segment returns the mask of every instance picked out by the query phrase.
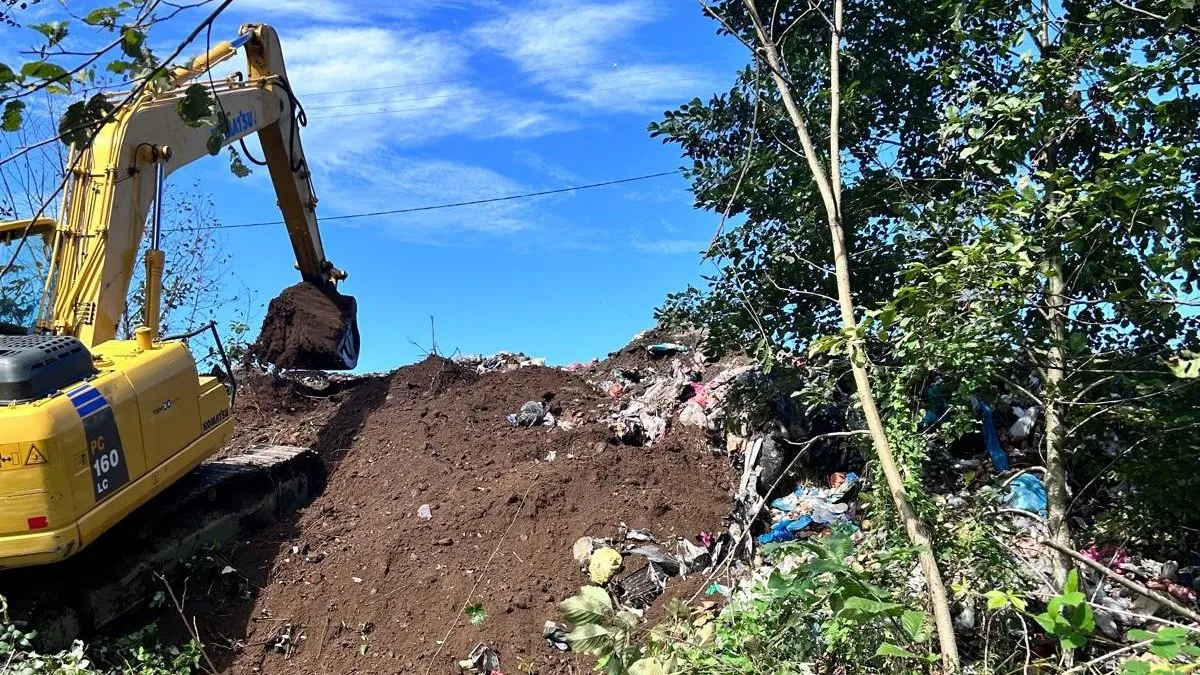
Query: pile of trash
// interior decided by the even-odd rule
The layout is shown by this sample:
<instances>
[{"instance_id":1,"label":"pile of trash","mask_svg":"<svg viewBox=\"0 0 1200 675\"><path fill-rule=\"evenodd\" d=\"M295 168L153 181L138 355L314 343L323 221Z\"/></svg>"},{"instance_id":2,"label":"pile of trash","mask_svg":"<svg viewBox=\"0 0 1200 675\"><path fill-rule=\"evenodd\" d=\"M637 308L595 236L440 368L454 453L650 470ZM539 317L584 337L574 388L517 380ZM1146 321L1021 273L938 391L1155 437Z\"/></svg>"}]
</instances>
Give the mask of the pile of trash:
<instances>
[{"instance_id":1,"label":"pile of trash","mask_svg":"<svg viewBox=\"0 0 1200 675\"><path fill-rule=\"evenodd\" d=\"M673 423L703 429L718 437L723 429L725 410L722 403L735 382L744 380L758 370L744 358L729 359L715 364L708 364L704 354L698 347L678 342L656 342L640 348L643 362L635 366L623 364L600 370L592 381L595 387L615 401L615 406L609 417L609 426L622 443L648 447L662 441Z\"/></svg>"},{"instance_id":2,"label":"pile of trash","mask_svg":"<svg viewBox=\"0 0 1200 675\"><path fill-rule=\"evenodd\" d=\"M757 538L760 544L787 542L814 533L819 533L836 524L850 522L850 506L846 501L849 494L861 482L856 473L838 473L830 475L828 489L801 485L790 494L771 502L771 528Z\"/></svg>"},{"instance_id":3,"label":"pile of trash","mask_svg":"<svg viewBox=\"0 0 1200 675\"><path fill-rule=\"evenodd\" d=\"M531 366L546 366L546 357L531 357L519 352L500 351L491 356L480 354L457 355L451 359L457 364L472 369L478 374L501 372L508 372Z\"/></svg>"},{"instance_id":4,"label":"pile of trash","mask_svg":"<svg viewBox=\"0 0 1200 675\"><path fill-rule=\"evenodd\" d=\"M713 549L717 542L709 532L701 532L698 537L700 545L682 537L670 541L662 540L647 530L630 529L621 523L621 534L614 538L583 536L575 541L571 554L591 584L607 590L618 608L642 616L645 610L666 590L669 580L708 571L714 562Z\"/></svg>"}]
</instances>

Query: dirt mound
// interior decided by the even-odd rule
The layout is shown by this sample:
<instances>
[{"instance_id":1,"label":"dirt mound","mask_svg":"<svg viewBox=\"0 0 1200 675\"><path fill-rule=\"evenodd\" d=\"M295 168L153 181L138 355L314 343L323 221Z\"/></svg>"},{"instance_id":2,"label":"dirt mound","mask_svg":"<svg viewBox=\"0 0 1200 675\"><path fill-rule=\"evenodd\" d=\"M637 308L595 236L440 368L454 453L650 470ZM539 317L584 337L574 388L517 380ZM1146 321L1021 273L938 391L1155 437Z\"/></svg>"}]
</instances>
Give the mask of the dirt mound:
<instances>
[{"instance_id":1,"label":"dirt mound","mask_svg":"<svg viewBox=\"0 0 1200 675\"><path fill-rule=\"evenodd\" d=\"M662 539L718 529L728 510L731 481L727 461L707 450L702 434L679 433L653 449L617 445L605 423L611 403L578 374L538 366L481 375L443 359L432 358L382 377L347 384L330 399L313 398L293 385L267 380L251 382L238 404L241 444L267 436L309 444L325 457L331 471L326 492L292 521L276 525L227 557L252 599L216 590L192 589L186 612L195 616L211 655L224 671L236 673L347 673L448 672L480 641L500 651L503 672L534 668L540 673L585 672L592 666L578 656L551 651L540 634L545 620L561 620L555 604L589 582L570 553L579 536L616 536L620 525L650 530ZM528 401L546 402L556 425L517 429L504 420ZM463 608L477 603L487 615L479 626L469 621ZM696 589L694 581L669 585L668 595Z\"/></svg>"},{"instance_id":2,"label":"dirt mound","mask_svg":"<svg viewBox=\"0 0 1200 675\"><path fill-rule=\"evenodd\" d=\"M281 368L326 369L333 370L351 369L356 365L359 345L355 318L357 307L354 297L341 295L332 289L325 290L307 282L302 282L284 290L280 295L270 301L258 339L248 350L246 358Z\"/></svg>"}]
</instances>

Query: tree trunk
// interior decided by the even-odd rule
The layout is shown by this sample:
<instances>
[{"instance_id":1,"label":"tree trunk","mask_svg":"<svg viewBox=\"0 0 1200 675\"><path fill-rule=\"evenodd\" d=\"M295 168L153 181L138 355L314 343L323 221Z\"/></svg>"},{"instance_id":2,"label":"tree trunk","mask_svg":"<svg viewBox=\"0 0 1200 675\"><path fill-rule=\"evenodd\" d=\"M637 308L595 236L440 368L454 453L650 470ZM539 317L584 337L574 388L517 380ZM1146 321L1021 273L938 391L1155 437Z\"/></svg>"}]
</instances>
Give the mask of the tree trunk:
<instances>
[{"instance_id":1,"label":"tree trunk","mask_svg":"<svg viewBox=\"0 0 1200 675\"><path fill-rule=\"evenodd\" d=\"M1046 482L1049 538L1061 547L1072 549L1067 511L1069 506L1066 484L1065 453L1065 427L1061 405L1063 394L1062 387L1065 377L1065 356L1063 348L1066 339L1065 322L1065 283L1061 252L1056 249L1049 262L1049 274L1046 318L1048 322L1051 343L1047 355L1045 381L1046 470ZM1041 0L1042 19L1039 38L1040 52L1045 56L1051 49L1050 25L1052 18L1048 0ZM1067 575L1073 564L1068 555L1056 551L1053 556L1053 579L1059 591L1064 587ZM1044 166L1051 175L1057 167L1058 143L1053 141L1046 149ZM1057 187L1054 180L1046 180L1046 194L1047 212L1052 204ZM1067 666L1072 662L1072 650L1064 650Z\"/></svg>"},{"instance_id":2,"label":"tree trunk","mask_svg":"<svg viewBox=\"0 0 1200 675\"><path fill-rule=\"evenodd\" d=\"M854 337L857 328L841 206L840 163L838 147L839 75L839 47L842 24L842 0L834 0L831 48L831 84L830 169L827 173L816 153L805 121L783 76L782 62L777 47L762 24L753 0L744 0L754 22L759 41L788 114L795 128L811 172L824 202L831 236L838 293L838 303L843 325ZM861 339L853 337L849 345L851 366L863 412L887 485L910 540L917 550L921 569L926 583L940 643L944 673L959 673L959 656L945 588L928 533L909 503L902 478L884 429L863 357Z\"/></svg>"},{"instance_id":3,"label":"tree trunk","mask_svg":"<svg viewBox=\"0 0 1200 675\"><path fill-rule=\"evenodd\" d=\"M1065 377L1065 360L1063 346L1065 339L1064 318L1064 282L1061 261L1056 258L1050 264L1051 275L1048 281L1047 315L1051 342L1047 355L1045 391L1045 433L1046 479L1049 538L1061 547L1072 548L1068 518L1068 498L1066 484L1065 453L1065 426L1063 418L1061 385ZM1053 580L1060 591L1065 584L1067 575L1073 564L1066 554L1055 552L1053 560Z\"/></svg>"}]
</instances>

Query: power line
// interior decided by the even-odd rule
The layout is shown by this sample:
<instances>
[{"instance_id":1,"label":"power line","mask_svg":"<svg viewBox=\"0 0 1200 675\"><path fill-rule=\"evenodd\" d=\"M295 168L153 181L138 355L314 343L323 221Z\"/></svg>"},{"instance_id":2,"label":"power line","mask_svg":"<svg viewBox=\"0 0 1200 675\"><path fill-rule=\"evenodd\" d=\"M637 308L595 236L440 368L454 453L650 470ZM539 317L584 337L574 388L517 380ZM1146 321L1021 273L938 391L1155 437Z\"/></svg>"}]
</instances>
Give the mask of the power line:
<instances>
[{"instance_id":1,"label":"power line","mask_svg":"<svg viewBox=\"0 0 1200 675\"><path fill-rule=\"evenodd\" d=\"M320 218L321 221L343 220L359 218L412 213L530 198L580 190L596 188L652 179L681 173L681 168L676 170L636 176L588 184L513 195L441 204L327 217ZM285 221L266 221L258 222L187 228L173 228L163 231L178 231L182 232L248 228L268 226L283 225Z\"/></svg>"}]
</instances>

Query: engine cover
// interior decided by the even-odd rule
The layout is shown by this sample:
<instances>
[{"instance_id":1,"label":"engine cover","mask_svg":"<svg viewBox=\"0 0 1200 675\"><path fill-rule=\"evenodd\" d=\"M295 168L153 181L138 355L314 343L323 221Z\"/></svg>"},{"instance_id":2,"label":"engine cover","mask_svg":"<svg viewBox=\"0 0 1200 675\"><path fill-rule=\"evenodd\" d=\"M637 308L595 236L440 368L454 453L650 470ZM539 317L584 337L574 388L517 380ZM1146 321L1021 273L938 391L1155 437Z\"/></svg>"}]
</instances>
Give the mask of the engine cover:
<instances>
[{"instance_id":1,"label":"engine cover","mask_svg":"<svg viewBox=\"0 0 1200 675\"><path fill-rule=\"evenodd\" d=\"M82 342L72 336L32 335L10 336L0 334L0 403L11 403L42 398L68 388L96 374L91 355Z\"/></svg>"}]
</instances>

